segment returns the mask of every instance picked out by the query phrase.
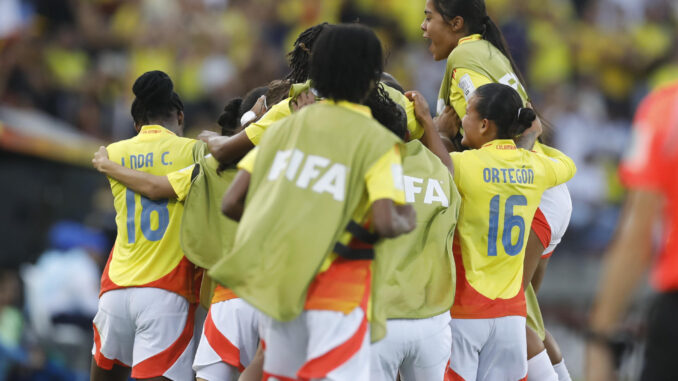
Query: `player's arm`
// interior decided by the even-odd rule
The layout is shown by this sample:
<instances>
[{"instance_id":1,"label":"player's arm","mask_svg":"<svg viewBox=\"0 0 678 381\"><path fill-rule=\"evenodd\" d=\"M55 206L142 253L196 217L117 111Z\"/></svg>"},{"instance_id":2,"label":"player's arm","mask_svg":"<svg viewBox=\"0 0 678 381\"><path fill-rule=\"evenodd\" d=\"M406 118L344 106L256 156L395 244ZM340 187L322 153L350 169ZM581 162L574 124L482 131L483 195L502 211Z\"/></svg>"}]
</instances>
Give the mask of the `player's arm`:
<instances>
[{"instance_id":1,"label":"player's arm","mask_svg":"<svg viewBox=\"0 0 678 381\"><path fill-rule=\"evenodd\" d=\"M536 294L538 292L542 283L550 257L544 257L540 259L536 269L531 279L532 286Z\"/></svg>"},{"instance_id":2,"label":"player's arm","mask_svg":"<svg viewBox=\"0 0 678 381\"><path fill-rule=\"evenodd\" d=\"M454 172L453 165L447 149L443 143L435 127L430 113L429 106L424 97L418 91L411 91L406 93L407 98L411 100L414 104L414 113L420 125L422 125L424 132L420 139L423 144L437 156L453 175Z\"/></svg>"},{"instance_id":3,"label":"player's arm","mask_svg":"<svg viewBox=\"0 0 678 381\"><path fill-rule=\"evenodd\" d=\"M642 280L650 264L653 231L658 217L661 216L664 199L659 193L647 190L631 190L626 199L615 236L604 257L602 269L602 275L589 319L590 329L598 337L608 337L616 331L623 312L627 309L634 291ZM603 341L590 341L587 350L587 379L594 381L607 379L612 371L612 362L609 350Z\"/></svg>"},{"instance_id":4,"label":"player's arm","mask_svg":"<svg viewBox=\"0 0 678 381\"><path fill-rule=\"evenodd\" d=\"M254 149L247 154L238 164L239 170L224 196L222 200L222 213L232 220L240 221L245 207L245 202L251 179L251 175L258 150Z\"/></svg>"},{"instance_id":5,"label":"player's arm","mask_svg":"<svg viewBox=\"0 0 678 381\"><path fill-rule=\"evenodd\" d=\"M399 146L395 145L380 158L368 171L365 177L366 185L372 212L372 222L376 233L385 238L392 238L412 231L416 225L416 214L412 205L405 205L405 200L402 179L402 161Z\"/></svg>"},{"instance_id":6,"label":"player's arm","mask_svg":"<svg viewBox=\"0 0 678 381\"><path fill-rule=\"evenodd\" d=\"M540 263L541 257L545 248L538 236L531 228L527 242L524 260L523 283L525 289L533 281L534 275Z\"/></svg>"},{"instance_id":7,"label":"player's arm","mask_svg":"<svg viewBox=\"0 0 678 381\"><path fill-rule=\"evenodd\" d=\"M171 198L176 199L178 196L167 177L154 175L124 167L117 163L110 160L106 148L102 146L95 154L92 162L95 169L109 177L114 179L133 191L153 200Z\"/></svg>"},{"instance_id":8,"label":"player's arm","mask_svg":"<svg viewBox=\"0 0 678 381\"><path fill-rule=\"evenodd\" d=\"M543 126L538 115L537 118L532 122L531 126L524 131L519 137L515 139L515 143L518 148L524 148L522 149L532 150L537 140L541 135L543 131ZM531 104L528 101L527 107L532 108Z\"/></svg>"},{"instance_id":9,"label":"player's arm","mask_svg":"<svg viewBox=\"0 0 678 381\"><path fill-rule=\"evenodd\" d=\"M560 151L554 148L546 146L542 146L545 155L538 154L547 167L551 169L549 177L548 175L547 184L551 187L564 183L570 180L576 174L576 166L571 158L567 156Z\"/></svg>"}]
</instances>

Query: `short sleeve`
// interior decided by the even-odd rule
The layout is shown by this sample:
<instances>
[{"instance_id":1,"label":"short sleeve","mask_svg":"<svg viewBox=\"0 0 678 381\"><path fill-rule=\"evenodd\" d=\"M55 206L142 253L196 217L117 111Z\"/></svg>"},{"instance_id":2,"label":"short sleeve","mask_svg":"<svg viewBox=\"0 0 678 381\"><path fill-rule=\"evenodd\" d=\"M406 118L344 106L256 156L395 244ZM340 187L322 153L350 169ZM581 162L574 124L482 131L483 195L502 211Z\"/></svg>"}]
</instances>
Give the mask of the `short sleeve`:
<instances>
[{"instance_id":1,"label":"short sleeve","mask_svg":"<svg viewBox=\"0 0 678 381\"><path fill-rule=\"evenodd\" d=\"M365 179L370 205L375 201L381 199L389 199L398 204L405 204L405 199L403 181L402 159L400 151L399 145L395 145L377 160L366 173Z\"/></svg>"},{"instance_id":2,"label":"short sleeve","mask_svg":"<svg viewBox=\"0 0 678 381\"><path fill-rule=\"evenodd\" d=\"M464 117L466 113L466 106L469 98L477 88L486 84L494 82L490 78L471 70L464 68L454 68L451 84L450 95L450 102L460 119Z\"/></svg>"},{"instance_id":3,"label":"short sleeve","mask_svg":"<svg viewBox=\"0 0 678 381\"><path fill-rule=\"evenodd\" d=\"M166 175L169 182L177 196L177 201L183 201L186 197L190 189L193 171L196 165L194 164L180 170L172 172Z\"/></svg>"},{"instance_id":4,"label":"short sleeve","mask_svg":"<svg viewBox=\"0 0 678 381\"><path fill-rule=\"evenodd\" d=\"M460 185L461 173L461 168L462 152L451 152L450 155L453 165L454 174L453 178L455 183L458 187Z\"/></svg>"},{"instance_id":5,"label":"short sleeve","mask_svg":"<svg viewBox=\"0 0 678 381\"><path fill-rule=\"evenodd\" d=\"M291 115L291 111L289 105L290 98L287 98L271 107L259 120L252 123L245 128L245 132L250 141L255 145L258 145L264 133L271 125L287 116Z\"/></svg>"},{"instance_id":6,"label":"short sleeve","mask_svg":"<svg viewBox=\"0 0 678 381\"><path fill-rule=\"evenodd\" d=\"M237 165L238 169L246 171L250 173L251 174L253 170L256 157L258 152L258 148L255 147L255 148L248 152L248 153Z\"/></svg>"}]
</instances>

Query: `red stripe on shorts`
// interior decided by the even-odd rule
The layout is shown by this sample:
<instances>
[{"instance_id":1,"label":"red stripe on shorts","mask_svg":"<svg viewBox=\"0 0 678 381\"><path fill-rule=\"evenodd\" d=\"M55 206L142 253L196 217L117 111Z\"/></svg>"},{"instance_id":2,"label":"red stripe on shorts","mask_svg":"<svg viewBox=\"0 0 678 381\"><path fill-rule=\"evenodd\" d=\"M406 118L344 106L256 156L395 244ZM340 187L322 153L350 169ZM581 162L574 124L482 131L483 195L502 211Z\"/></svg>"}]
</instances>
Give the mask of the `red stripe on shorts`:
<instances>
[{"instance_id":1,"label":"red stripe on shorts","mask_svg":"<svg viewBox=\"0 0 678 381\"><path fill-rule=\"evenodd\" d=\"M95 324L93 323L95 350L94 359L97 366L102 369L107 370L111 370L114 365L118 365L129 368L129 366L116 359L109 359L101 353L101 339L97 328Z\"/></svg>"},{"instance_id":2,"label":"red stripe on shorts","mask_svg":"<svg viewBox=\"0 0 678 381\"><path fill-rule=\"evenodd\" d=\"M456 373L452 368L448 366L447 371L445 377L445 381L465 381L465 379Z\"/></svg>"},{"instance_id":3,"label":"red stripe on shorts","mask_svg":"<svg viewBox=\"0 0 678 381\"><path fill-rule=\"evenodd\" d=\"M281 381L296 381L298 380L294 378L290 378L283 376L268 373L264 371L262 381L267 381L273 379L275 379Z\"/></svg>"},{"instance_id":4,"label":"red stripe on shorts","mask_svg":"<svg viewBox=\"0 0 678 381\"><path fill-rule=\"evenodd\" d=\"M538 237L544 248L546 248L550 245L552 232L551 233L551 228L545 216L542 212L540 208L537 208L532 222L531 229Z\"/></svg>"},{"instance_id":5,"label":"red stripe on shorts","mask_svg":"<svg viewBox=\"0 0 678 381\"><path fill-rule=\"evenodd\" d=\"M368 276L368 283L360 306L364 313L363 319L355 334L342 344L334 348L322 356L312 359L305 363L296 375L302 380L307 380L319 378L324 378L328 373L337 368L346 362L359 351L361 347L368 328L368 322L366 313L371 287L371 280Z\"/></svg>"},{"instance_id":6,"label":"red stripe on shorts","mask_svg":"<svg viewBox=\"0 0 678 381\"><path fill-rule=\"evenodd\" d=\"M212 348L219 356L222 360L224 362L234 367L238 368L241 373L246 368L241 364L240 357L240 350L218 330L212 318L211 310L210 308L204 324L204 331L205 337Z\"/></svg>"},{"instance_id":7,"label":"red stripe on shorts","mask_svg":"<svg viewBox=\"0 0 678 381\"><path fill-rule=\"evenodd\" d=\"M192 339L194 326L195 312L197 304L190 304L185 326L179 337L167 348L159 353L140 362L132 367L132 377L140 379L157 377L161 377L177 360L185 351Z\"/></svg>"}]
</instances>

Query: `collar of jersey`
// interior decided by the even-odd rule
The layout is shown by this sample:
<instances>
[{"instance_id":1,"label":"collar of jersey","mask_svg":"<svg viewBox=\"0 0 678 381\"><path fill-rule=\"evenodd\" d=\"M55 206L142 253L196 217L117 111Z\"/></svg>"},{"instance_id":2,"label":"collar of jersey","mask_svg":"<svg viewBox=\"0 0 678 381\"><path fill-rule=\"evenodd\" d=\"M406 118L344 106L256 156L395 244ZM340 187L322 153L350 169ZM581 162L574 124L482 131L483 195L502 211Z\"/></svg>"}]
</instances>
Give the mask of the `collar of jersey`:
<instances>
[{"instance_id":1,"label":"collar of jersey","mask_svg":"<svg viewBox=\"0 0 678 381\"><path fill-rule=\"evenodd\" d=\"M480 34L473 34L462 38L458 41L458 45L468 42L480 40L482 39L482 35Z\"/></svg>"},{"instance_id":2,"label":"collar of jersey","mask_svg":"<svg viewBox=\"0 0 678 381\"><path fill-rule=\"evenodd\" d=\"M167 134L176 135L175 133L159 125L143 125L139 133L139 136L145 135L156 136L156 134L160 134L165 133Z\"/></svg>"},{"instance_id":3,"label":"collar of jersey","mask_svg":"<svg viewBox=\"0 0 678 381\"><path fill-rule=\"evenodd\" d=\"M335 105L346 108L353 111L357 112L371 118L372 114L370 108L366 106L358 104L343 100L338 101L327 99L322 102Z\"/></svg>"},{"instance_id":4,"label":"collar of jersey","mask_svg":"<svg viewBox=\"0 0 678 381\"><path fill-rule=\"evenodd\" d=\"M484 148L492 146L496 147L497 146L505 146L507 145L512 146L517 148L514 141L511 139L496 139L484 144L481 148Z\"/></svg>"}]
</instances>

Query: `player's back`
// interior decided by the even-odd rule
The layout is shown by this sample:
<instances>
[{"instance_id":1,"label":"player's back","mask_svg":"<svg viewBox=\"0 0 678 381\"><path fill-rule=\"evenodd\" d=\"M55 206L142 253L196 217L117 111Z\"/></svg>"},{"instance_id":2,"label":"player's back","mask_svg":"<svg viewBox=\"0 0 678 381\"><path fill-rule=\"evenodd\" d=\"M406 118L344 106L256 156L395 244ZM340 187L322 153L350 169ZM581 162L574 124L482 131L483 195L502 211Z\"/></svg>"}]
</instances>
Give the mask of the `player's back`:
<instances>
[{"instance_id":1,"label":"player's back","mask_svg":"<svg viewBox=\"0 0 678 381\"><path fill-rule=\"evenodd\" d=\"M116 223L118 231L115 245L105 274L115 285L123 287L146 285L165 276L174 270L184 257L179 242L179 236L183 204L175 200L151 200L133 192L117 181L110 179L116 213ZM111 160L129 168L157 175L164 175L191 165L194 161L192 151L196 141L181 137L158 125L148 125L142 127L138 135L130 139L111 144L107 148Z\"/></svg>"},{"instance_id":2,"label":"player's back","mask_svg":"<svg viewBox=\"0 0 678 381\"><path fill-rule=\"evenodd\" d=\"M455 300L455 305L467 303L474 304L482 299L485 303L497 299L510 299L520 295L525 245L533 217L545 189L569 180L576 170L572 161L557 151L555 162L543 155L517 148L512 140L495 140L476 150L471 150L452 155L455 171L455 181L462 197L462 202L455 237L455 256L462 256L464 276L458 273L458 294L461 288L468 292L471 286L478 298L467 299L470 293L462 291L462 295Z\"/></svg>"}]
</instances>

